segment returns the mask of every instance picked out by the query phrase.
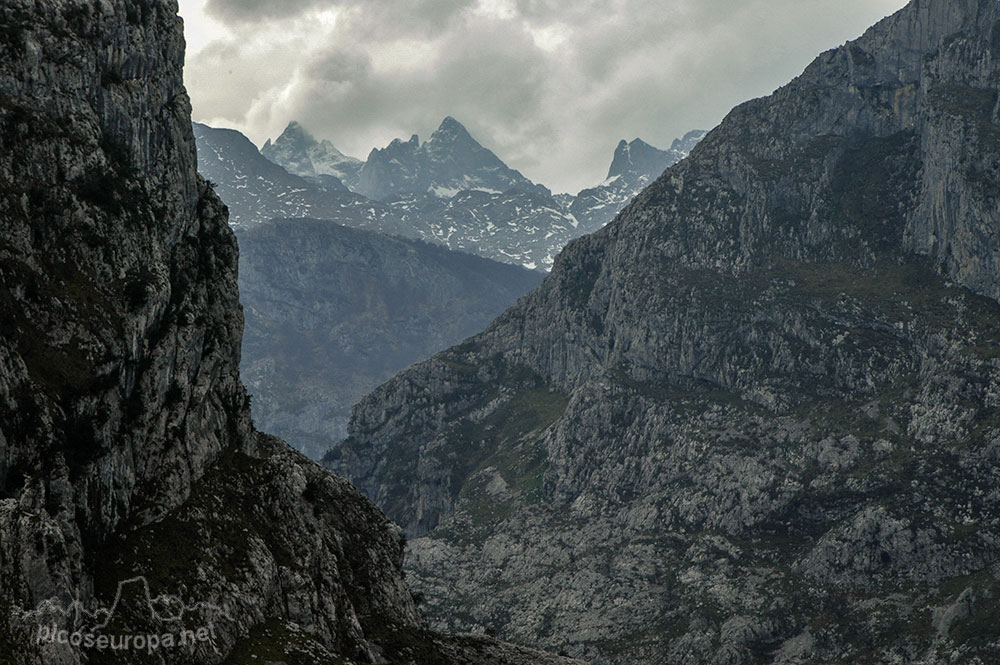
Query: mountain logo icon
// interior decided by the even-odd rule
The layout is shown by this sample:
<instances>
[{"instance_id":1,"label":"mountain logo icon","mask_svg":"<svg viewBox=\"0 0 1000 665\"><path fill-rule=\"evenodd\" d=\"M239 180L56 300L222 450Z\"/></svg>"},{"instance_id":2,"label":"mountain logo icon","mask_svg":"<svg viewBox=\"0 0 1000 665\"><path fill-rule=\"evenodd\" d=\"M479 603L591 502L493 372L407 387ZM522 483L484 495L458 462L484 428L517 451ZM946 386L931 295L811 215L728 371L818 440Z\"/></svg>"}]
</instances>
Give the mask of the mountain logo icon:
<instances>
[{"instance_id":1,"label":"mountain logo icon","mask_svg":"<svg viewBox=\"0 0 1000 665\"><path fill-rule=\"evenodd\" d=\"M61 650L69 649L107 651L145 651L152 654L162 649L186 648L192 651L211 649L216 653L216 624L231 623L232 619L224 608L205 602L188 603L178 596L162 595L153 596L147 578L139 576L119 582L113 601L106 607L90 607L78 598L65 603L57 598L46 599L33 611L16 613L16 623L31 628L35 644L42 649Z\"/></svg>"}]
</instances>

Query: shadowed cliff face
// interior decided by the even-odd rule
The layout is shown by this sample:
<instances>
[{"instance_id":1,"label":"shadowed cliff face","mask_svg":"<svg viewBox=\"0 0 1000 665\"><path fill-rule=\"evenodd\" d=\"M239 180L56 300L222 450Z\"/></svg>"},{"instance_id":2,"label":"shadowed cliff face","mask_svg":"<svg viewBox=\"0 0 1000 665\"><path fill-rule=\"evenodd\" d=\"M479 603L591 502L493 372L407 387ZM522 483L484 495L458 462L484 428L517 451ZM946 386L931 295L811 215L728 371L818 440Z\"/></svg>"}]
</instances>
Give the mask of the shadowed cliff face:
<instances>
[{"instance_id":1,"label":"shadowed cliff face","mask_svg":"<svg viewBox=\"0 0 1000 665\"><path fill-rule=\"evenodd\" d=\"M917 0L855 41L820 56L802 75L770 97L740 105L681 162L650 186L606 229L568 245L544 284L478 336L388 382L356 407L346 443L328 459L413 535L410 566L438 627L496 626L500 634L560 648L607 663L947 662L951 652L989 662L1000 637L990 618L998 592L997 410L1000 244L998 240L1000 7L994 0ZM465 597L458 607L442 598L445 589Z\"/></svg>"},{"instance_id":2,"label":"shadowed cliff face","mask_svg":"<svg viewBox=\"0 0 1000 665\"><path fill-rule=\"evenodd\" d=\"M237 374L243 321L236 288L237 249L224 206L197 174L188 100L182 85L183 37L176 2L165 0L80 1L10 0L0 7L0 383L0 657L4 664L150 663L353 662L570 662L483 639L446 638L424 630L401 574L402 544L400 530L346 482L324 471L275 439L252 431L247 397ZM114 652L41 639L41 628L133 637L206 630L207 637L186 649L155 651L140 647Z\"/></svg>"},{"instance_id":3,"label":"shadowed cliff face","mask_svg":"<svg viewBox=\"0 0 1000 665\"><path fill-rule=\"evenodd\" d=\"M0 12L4 32L0 86L4 232L0 247L4 310L0 381L3 394L4 456L0 469L8 503L5 530L49 527L52 541L42 551L20 538L7 541L6 565L21 563L48 577L24 582L30 594L47 593L64 584L86 584L82 547L99 544L124 523L145 524L185 500L193 484L225 449L248 451L250 424L237 371L241 317L235 284L236 247L221 205L196 176L187 97L181 83L183 48L179 21L169 3L121 3L118 7L60 2L10 2Z\"/></svg>"}]
</instances>

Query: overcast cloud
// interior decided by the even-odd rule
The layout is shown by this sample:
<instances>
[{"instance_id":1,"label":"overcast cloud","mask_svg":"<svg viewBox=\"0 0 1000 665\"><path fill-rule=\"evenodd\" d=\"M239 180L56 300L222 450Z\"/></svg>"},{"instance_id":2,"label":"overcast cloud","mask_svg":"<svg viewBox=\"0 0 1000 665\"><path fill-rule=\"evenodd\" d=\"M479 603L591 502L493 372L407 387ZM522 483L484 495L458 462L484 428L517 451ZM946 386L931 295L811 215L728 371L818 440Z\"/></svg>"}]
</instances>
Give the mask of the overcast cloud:
<instances>
[{"instance_id":1,"label":"overcast cloud","mask_svg":"<svg viewBox=\"0 0 1000 665\"><path fill-rule=\"evenodd\" d=\"M417 133L425 139L447 114L455 117L510 166L557 191L577 192L604 179L617 140L639 137L661 148L690 129L711 129L737 103L769 93L799 73L819 52L860 35L867 26L902 7L906 0L179 0L189 43L186 77L197 121L243 130L258 145L280 133L290 120L299 120L319 138L329 138L341 151L364 159L372 148Z\"/></svg>"}]
</instances>

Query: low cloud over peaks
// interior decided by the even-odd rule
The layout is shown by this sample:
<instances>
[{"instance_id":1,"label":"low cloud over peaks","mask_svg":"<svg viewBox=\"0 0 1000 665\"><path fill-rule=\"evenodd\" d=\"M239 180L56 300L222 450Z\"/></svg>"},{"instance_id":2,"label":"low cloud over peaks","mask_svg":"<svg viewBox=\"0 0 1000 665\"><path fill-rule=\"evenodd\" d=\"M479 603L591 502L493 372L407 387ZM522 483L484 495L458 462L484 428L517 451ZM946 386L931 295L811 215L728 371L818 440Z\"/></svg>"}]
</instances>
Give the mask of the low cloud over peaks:
<instances>
[{"instance_id":1,"label":"low cloud over peaks","mask_svg":"<svg viewBox=\"0 0 1000 665\"><path fill-rule=\"evenodd\" d=\"M364 158L370 149L416 132L425 138L447 114L457 117L482 142L513 167L558 191L576 191L603 179L618 139L639 137L662 148L689 129L713 127L734 104L769 93L798 73L822 50L858 36L867 25L903 6L906 0L755 0L736 6L727 0L191 0L180 0L181 12L190 28L211 22L218 34L188 56L187 77L197 120L242 130L258 143L277 135L291 119L301 120L318 137L331 139L343 152Z\"/></svg>"}]
</instances>

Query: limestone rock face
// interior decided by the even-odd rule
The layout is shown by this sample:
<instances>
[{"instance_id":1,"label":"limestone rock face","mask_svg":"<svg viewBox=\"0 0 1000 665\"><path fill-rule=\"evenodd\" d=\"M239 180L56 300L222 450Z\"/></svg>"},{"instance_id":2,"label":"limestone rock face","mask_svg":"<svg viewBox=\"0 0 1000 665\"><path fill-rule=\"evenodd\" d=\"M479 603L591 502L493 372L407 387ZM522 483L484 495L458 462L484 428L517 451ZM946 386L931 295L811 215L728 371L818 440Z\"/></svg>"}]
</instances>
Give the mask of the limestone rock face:
<instances>
[{"instance_id":1,"label":"limestone rock face","mask_svg":"<svg viewBox=\"0 0 1000 665\"><path fill-rule=\"evenodd\" d=\"M4 530L45 529L52 542L40 551L30 539L5 539L4 565L30 569L33 576L21 579L14 598L33 600L66 584L86 587L85 547L102 542L127 522L144 525L185 501L191 487L225 449L251 450L250 424L236 368L242 322L235 279L236 246L222 207L195 172L188 100L182 85L183 38L170 3L95 4L55 2L7 2L0 12L5 27L0 82L4 189L2 199L3 330L0 372L4 424L2 473L7 507Z\"/></svg>"},{"instance_id":2,"label":"limestone rock face","mask_svg":"<svg viewBox=\"0 0 1000 665\"><path fill-rule=\"evenodd\" d=\"M243 321L237 291L237 246L223 205L197 172L188 98L182 84L183 36L173 0L9 0L0 7L0 323L0 661L14 665L115 663L387 662L413 663L417 649L431 662L571 662L488 640L442 637L425 631L403 577L401 531L352 487L270 437L254 432L238 369ZM143 638L123 651L41 638L49 626L80 634ZM147 650L147 636L177 635L188 629L207 632L187 649Z\"/></svg>"},{"instance_id":3,"label":"limestone rock face","mask_svg":"<svg viewBox=\"0 0 1000 665\"><path fill-rule=\"evenodd\" d=\"M1000 299L1000 114L1000 4L992 0L916 0L854 41L824 54L775 95L739 106L682 161L649 186L605 229L569 244L543 284L481 334L386 383L356 407L346 442L326 460L387 511L411 536L410 570L438 628L493 627L499 635L608 663L902 663L993 662L1000 648L1000 632L991 617L1000 591L999 403ZM465 598L458 606L443 599L446 590Z\"/></svg>"}]
</instances>

